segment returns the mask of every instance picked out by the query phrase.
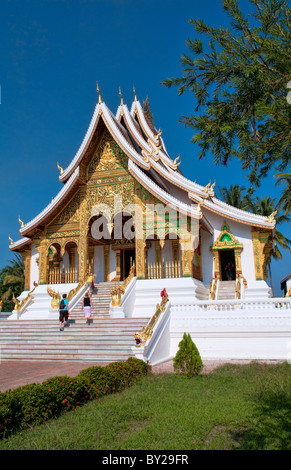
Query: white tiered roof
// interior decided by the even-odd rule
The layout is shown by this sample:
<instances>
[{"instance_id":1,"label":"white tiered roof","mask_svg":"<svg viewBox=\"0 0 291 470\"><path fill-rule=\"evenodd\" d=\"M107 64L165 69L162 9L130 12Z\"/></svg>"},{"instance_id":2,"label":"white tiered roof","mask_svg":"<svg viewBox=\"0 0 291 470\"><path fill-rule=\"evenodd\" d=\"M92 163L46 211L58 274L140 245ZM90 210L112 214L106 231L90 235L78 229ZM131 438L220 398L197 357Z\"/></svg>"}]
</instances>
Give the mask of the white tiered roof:
<instances>
[{"instance_id":1,"label":"white tiered roof","mask_svg":"<svg viewBox=\"0 0 291 470\"><path fill-rule=\"evenodd\" d=\"M212 188L204 187L184 177L178 168L179 164L178 159L171 160L159 131L153 132L147 121L142 107L139 101L135 98L130 111L122 100L115 117L103 101L99 98L99 102L96 106L89 126L85 136L76 154L69 165L60 175L59 180L64 183L63 188L46 208L32 220L24 225L20 230L20 235L24 238L10 245L11 250L16 249L30 241L29 236L37 226L44 223L78 184L79 174L79 166L87 151L101 119L116 142L128 157L128 169L131 174L154 195L164 203L195 218L203 219L205 224L212 233L210 225L206 218L203 208L239 222L253 226L269 229L275 229L275 220L269 221L269 218L238 209L218 199ZM183 191L184 195L183 202L166 190L167 183ZM198 205L193 209L193 203ZM152 175L151 179L147 174Z\"/></svg>"}]
</instances>

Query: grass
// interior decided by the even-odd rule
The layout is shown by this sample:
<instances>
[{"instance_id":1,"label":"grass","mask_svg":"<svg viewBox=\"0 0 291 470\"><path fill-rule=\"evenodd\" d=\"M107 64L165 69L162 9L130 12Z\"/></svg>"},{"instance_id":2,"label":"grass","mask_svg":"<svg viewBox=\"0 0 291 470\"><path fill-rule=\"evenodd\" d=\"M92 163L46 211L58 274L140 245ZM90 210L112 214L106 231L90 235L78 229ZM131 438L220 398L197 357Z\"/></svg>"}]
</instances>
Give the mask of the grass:
<instances>
[{"instance_id":1,"label":"grass","mask_svg":"<svg viewBox=\"0 0 291 470\"><path fill-rule=\"evenodd\" d=\"M209 374L189 379L172 374L150 375L121 393L103 397L65 414L57 419L18 433L0 441L0 450L177 450L291 450L291 421L290 417L291 399L291 367L288 363L273 365L252 363L244 366L225 366Z\"/></svg>"}]
</instances>

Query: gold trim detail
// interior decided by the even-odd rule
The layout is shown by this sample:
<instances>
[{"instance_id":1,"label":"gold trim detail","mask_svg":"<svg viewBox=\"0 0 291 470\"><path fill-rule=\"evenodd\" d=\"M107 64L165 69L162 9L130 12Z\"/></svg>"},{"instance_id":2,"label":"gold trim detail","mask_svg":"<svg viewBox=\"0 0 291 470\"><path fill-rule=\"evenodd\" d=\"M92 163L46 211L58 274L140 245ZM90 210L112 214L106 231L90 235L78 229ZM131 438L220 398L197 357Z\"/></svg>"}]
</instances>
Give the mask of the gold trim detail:
<instances>
[{"instance_id":1,"label":"gold trim detail","mask_svg":"<svg viewBox=\"0 0 291 470\"><path fill-rule=\"evenodd\" d=\"M271 234L269 231L261 230L256 228L252 228L252 238L254 258L255 268L255 272L256 280L266 280L268 275L267 270L267 266L270 260L271 253L272 249Z\"/></svg>"},{"instance_id":2,"label":"gold trim detail","mask_svg":"<svg viewBox=\"0 0 291 470\"><path fill-rule=\"evenodd\" d=\"M136 342L135 346L138 347L144 346L144 345L148 339L152 336L153 329L159 317L165 310L166 305L168 301L168 295L165 288L163 291L161 292L162 300L160 304L157 304L156 309L154 314L151 318L148 324L142 329L141 333L137 332L135 333L134 337Z\"/></svg>"},{"instance_id":3,"label":"gold trim detail","mask_svg":"<svg viewBox=\"0 0 291 470\"><path fill-rule=\"evenodd\" d=\"M243 244L239 243L238 241L230 231L228 224L225 221L221 228L221 232L214 243L210 248L213 254L214 260L214 277L221 280L220 263L219 254L221 250L234 250L235 258L236 273L236 277L242 274L241 261L241 253L243 249Z\"/></svg>"}]
</instances>

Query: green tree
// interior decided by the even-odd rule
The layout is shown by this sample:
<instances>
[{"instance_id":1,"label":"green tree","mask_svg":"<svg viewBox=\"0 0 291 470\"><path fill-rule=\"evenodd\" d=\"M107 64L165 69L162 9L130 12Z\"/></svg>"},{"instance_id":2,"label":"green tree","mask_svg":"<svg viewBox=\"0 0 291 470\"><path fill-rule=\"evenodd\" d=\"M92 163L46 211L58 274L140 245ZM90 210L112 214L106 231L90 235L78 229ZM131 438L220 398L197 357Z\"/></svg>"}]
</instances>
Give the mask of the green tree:
<instances>
[{"instance_id":1,"label":"green tree","mask_svg":"<svg viewBox=\"0 0 291 470\"><path fill-rule=\"evenodd\" d=\"M0 294L3 301L2 311L12 311L14 307L14 304L12 300L13 295L16 297L22 293L24 289L24 266L21 255L17 253L14 259L9 261L9 264L4 267L0 272Z\"/></svg>"},{"instance_id":2,"label":"green tree","mask_svg":"<svg viewBox=\"0 0 291 470\"><path fill-rule=\"evenodd\" d=\"M229 25L216 28L208 25L201 19L189 19L195 30L196 38L186 40L190 53L181 56L182 77L164 79L163 84L168 87L177 86L179 95L187 91L194 94L197 104L194 115L181 117L182 123L196 131L192 139L200 148L199 158L203 158L207 152L211 152L216 163L226 164L232 158L239 158L243 169L247 169L250 182L254 185L260 185L260 178L274 168L283 172L291 158L291 106L287 101L287 85L291 78L290 62L291 52L291 10L286 0L249 0L249 11L247 15L242 13L238 0L222 0L222 7L229 19Z\"/></svg>"},{"instance_id":3,"label":"green tree","mask_svg":"<svg viewBox=\"0 0 291 470\"><path fill-rule=\"evenodd\" d=\"M230 185L230 187L229 188L225 187L218 187L219 192L221 197L223 201L230 205L243 210L247 210L249 207L249 202L247 194L244 195L245 188L238 185Z\"/></svg>"},{"instance_id":4,"label":"green tree","mask_svg":"<svg viewBox=\"0 0 291 470\"><path fill-rule=\"evenodd\" d=\"M184 333L183 338L179 343L179 348L173 361L174 370L182 375L189 377L200 374L202 370L203 366L202 360L198 350L191 337L190 334Z\"/></svg>"},{"instance_id":5,"label":"green tree","mask_svg":"<svg viewBox=\"0 0 291 470\"><path fill-rule=\"evenodd\" d=\"M282 192L281 191L281 196L278 202L279 206L284 210L287 215L290 214L291 210L291 173L281 172L274 175L277 180L275 184L275 186L277 185L281 185L285 186Z\"/></svg>"}]
</instances>

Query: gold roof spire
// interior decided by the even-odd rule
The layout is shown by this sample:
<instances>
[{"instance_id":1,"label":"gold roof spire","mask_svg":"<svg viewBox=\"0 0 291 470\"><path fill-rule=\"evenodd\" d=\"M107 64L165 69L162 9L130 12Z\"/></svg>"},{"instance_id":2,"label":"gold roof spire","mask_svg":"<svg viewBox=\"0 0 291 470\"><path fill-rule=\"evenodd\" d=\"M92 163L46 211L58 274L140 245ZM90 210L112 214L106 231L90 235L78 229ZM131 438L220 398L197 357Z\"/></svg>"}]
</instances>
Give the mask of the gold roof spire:
<instances>
[{"instance_id":1,"label":"gold roof spire","mask_svg":"<svg viewBox=\"0 0 291 470\"><path fill-rule=\"evenodd\" d=\"M10 238L10 234L9 237L8 237L10 241L11 246L13 243L13 241L11 237Z\"/></svg>"},{"instance_id":2,"label":"gold roof spire","mask_svg":"<svg viewBox=\"0 0 291 470\"><path fill-rule=\"evenodd\" d=\"M134 100L135 101L137 101L137 97L136 92L134 84L133 86Z\"/></svg>"},{"instance_id":3,"label":"gold roof spire","mask_svg":"<svg viewBox=\"0 0 291 470\"><path fill-rule=\"evenodd\" d=\"M119 95L121 99L121 105L125 104L124 103L123 98L121 91L121 88L119 86Z\"/></svg>"},{"instance_id":4,"label":"gold roof spire","mask_svg":"<svg viewBox=\"0 0 291 470\"><path fill-rule=\"evenodd\" d=\"M99 97L98 102L100 104L102 103L102 99L98 83L98 80L96 83L96 89L98 93Z\"/></svg>"},{"instance_id":5,"label":"gold roof spire","mask_svg":"<svg viewBox=\"0 0 291 470\"><path fill-rule=\"evenodd\" d=\"M64 171L62 167L61 168L58 162L57 163L57 168L59 169L60 173L60 175L62 175Z\"/></svg>"},{"instance_id":6,"label":"gold roof spire","mask_svg":"<svg viewBox=\"0 0 291 470\"><path fill-rule=\"evenodd\" d=\"M178 161L180 158L180 153L179 156L175 159L173 163L175 163L173 164L178 166L181 162L178 163Z\"/></svg>"},{"instance_id":7,"label":"gold roof spire","mask_svg":"<svg viewBox=\"0 0 291 470\"><path fill-rule=\"evenodd\" d=\"M21 230L24 226L24 223L23 222L20 218L20 215L18 219L19 221L19 222L21 225Z\"/></svg>"}]
</instances>

